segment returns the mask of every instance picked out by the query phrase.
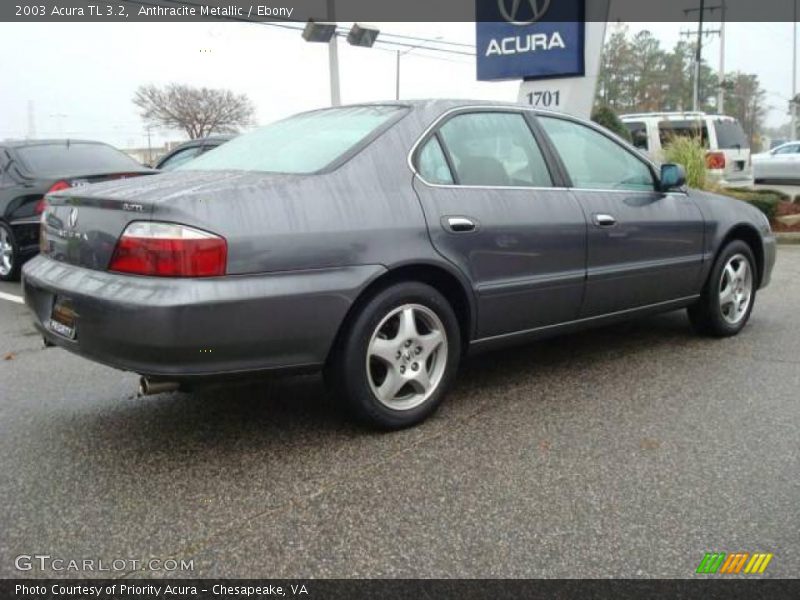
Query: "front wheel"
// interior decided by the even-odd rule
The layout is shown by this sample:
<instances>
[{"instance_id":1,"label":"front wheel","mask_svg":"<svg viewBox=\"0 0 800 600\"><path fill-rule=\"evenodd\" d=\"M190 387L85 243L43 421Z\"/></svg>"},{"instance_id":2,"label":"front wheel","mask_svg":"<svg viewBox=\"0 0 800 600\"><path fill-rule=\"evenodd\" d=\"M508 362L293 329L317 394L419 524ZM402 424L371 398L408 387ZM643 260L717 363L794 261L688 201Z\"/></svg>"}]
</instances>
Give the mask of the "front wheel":
<instances>
[{"instance_id":1,"label":"front wheel","mask_svg":"<svg viewBox=\"0 0 800 600\"><path fill-rule=\"evenodd\" d=\"M700 333L721 337L737 335L748 322L755 300L757 283L757 276L753 254L749 246L744 241L734 240L727 245L718 256L700 300L687 310L694 329Z\"/></svg>"},{"instance_id":2,"label":"front wheel","mask_svg":"<svg viewBox=\"0 0 800 600\"><path fill-rule=\"evenodd\" d=\"M333 352L327 370L328 377L342 401L357 418L372 425L387 429L398 429L421 422L436 410L456 371L461 353L460 331L455 315L448 301L434 288L418 282L402 282L380 291L365 303Z\"/></svg>"},{"instance_id":3,"label":"front wheel","mask_svg":"<svg viewBox=\"0 0 800 600\"><path fill-rule=\"evenodd\" d=\"M6 223L0 222L0 281L14 281L18 279L19 275L19 255L17 246L12 229Z\"/></svg>"}]
</instances>

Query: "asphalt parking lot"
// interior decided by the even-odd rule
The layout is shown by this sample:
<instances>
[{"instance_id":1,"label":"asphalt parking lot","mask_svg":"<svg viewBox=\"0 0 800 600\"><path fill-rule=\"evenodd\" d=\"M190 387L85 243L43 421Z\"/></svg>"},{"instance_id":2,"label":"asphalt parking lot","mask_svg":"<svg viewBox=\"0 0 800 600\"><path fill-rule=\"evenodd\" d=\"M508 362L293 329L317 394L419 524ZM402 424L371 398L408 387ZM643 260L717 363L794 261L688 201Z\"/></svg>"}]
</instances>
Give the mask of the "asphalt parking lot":
<instances>
[{"instance_id":1,"label":"asphalt parking lot","mask_svg":"<svg viewBox=\"0 0 800 600\"><path fill-rule=\"evenodd\" d=\"M58 349L42 349L23 306L0 297L0 517L0 577L80 576L71 572L15 571L15 556L38 553L70 559L173 558L194 560L194 571L178 575L208 577L691 577L706 551L771 552L775 555L764 576L795 577L800 561L800 248L781 247L772 285L759 295L751 323L739 337L720 341L694 337L682 312L475 357L465 364L456 388L435 418L414 429L390 434L370 432L349 423L337 410L318 378L308 377L195 393L136 398L137 377L88 362ZM165 572L121 572L118 576L163 576ZM2 294L19 295L18 285L1 284Z\"/></svg>"}]
</instances>

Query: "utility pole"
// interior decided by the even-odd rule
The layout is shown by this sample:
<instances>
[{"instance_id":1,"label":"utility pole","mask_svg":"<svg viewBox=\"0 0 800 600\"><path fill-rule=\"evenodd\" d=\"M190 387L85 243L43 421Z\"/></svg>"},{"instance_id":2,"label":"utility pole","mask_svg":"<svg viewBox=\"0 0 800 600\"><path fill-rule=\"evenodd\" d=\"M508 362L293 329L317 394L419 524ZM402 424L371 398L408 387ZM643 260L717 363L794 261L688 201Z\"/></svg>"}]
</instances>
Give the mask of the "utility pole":
<instances>
[{"instance_id":1,"label":"utility pole","mask_svg":"<svg viewBox=\"0 0 800 600\"><path fill-rule=\"evenodd\" d=\"M723 0L722 7L722 13L720 27L720 44L719 67L719 85L717 107L718 114L724 114L725 79L725 28L726 8Z\"/></svg>"},{"instance_id":2,"label":"utility pole","mask_svg":"<svg viewBox=\"0 0 800 600\"><path fill-rule=\"evenodd\" d=\"M700 70L702 55L702 47L703 25L705 5L705 0L700 0L696 49L694 76L693 99L693 111L697 112L698 108L700 80Z\"/></svg>"},{"instance_id":3,"label":"utility pole","mask_svg":"<svg viewBox=\"0 0 800 600\"><path fill-rule=\"evenodd\" d=\"M338 40L335 29L334 33L329 42L329 66L331 94L331 106L337 106L341 105L338 56ZM328 20L335 25L334 0L327 0L327 6Z\"/></svg>"},{"instance_id":4,"label":"utility pole","mask_svg":"<svg viewBox=\"0 0 800 600\"><path fill-rule=\"evenodd\" d=\"M703 31L704 23L705 11L713 11L717 9L724 9L724 5L706 6L705 0L700 0L699 8L685 9L684 14L688 15L694 12L698 12L698 28L696 34L697 39L696 46L694 69L693 98L693 112L698 110L700 94L700 79L702 55L703 36L712 33L720 33L720 30L708 31ZM682 31L682 35L686 34Z\"/></svg>"},{"instance_id":5,"label":"utility pole","mask_svg":"<svg viewBox=\"0 0 800 600\"><path fill-rule=\"evenodd\" d=\"M797 20L798 0L793 0L793 50L792 73L792 97L790 106L791 116L791 140L797 140Z\"/></svg>"},{"instance_id":6,"label":"utility pole","mask_svg":"<svg viewBox=\"0 0 800 600\"><path fill-rule=\"evenodd\" d=\"M397 50L396 53L396 92L395 99L400 100L400 64L402 56L420 48L426 48L431 44L442 40L442 36L437 36L436 38L413 46L403 51Z\"/></svg>"}]
</instances>

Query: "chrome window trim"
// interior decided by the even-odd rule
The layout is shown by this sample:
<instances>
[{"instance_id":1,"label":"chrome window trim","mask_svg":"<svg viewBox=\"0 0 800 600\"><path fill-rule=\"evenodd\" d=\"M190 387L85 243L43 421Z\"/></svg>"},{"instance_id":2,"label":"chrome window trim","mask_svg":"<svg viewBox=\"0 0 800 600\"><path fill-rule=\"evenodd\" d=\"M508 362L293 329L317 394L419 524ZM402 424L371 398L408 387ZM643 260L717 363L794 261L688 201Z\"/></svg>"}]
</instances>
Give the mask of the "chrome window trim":
<instances>
[{"instance_id":1,"label":"chrome window trim","mask_svg":"<svg viewBox=\"0 0 800 600\"><path fill-rule=\"evenodd\" d=\"M445 111L432 122L415 141L407 155L407 165L412 173L421 183L431 188L461 189L508 190L561 191L617 193L650 193L650 190L623 190L608 188L589 188L546 186L505 186L438 184L427 181L416 169L413 159L423 141L427 142L430 134L436 129L441 122L454 114L477 112L509 112L521 114L531 113L535 116L542 116L560 118L581 124L597 131L619 145L624 150L651 167L655 173L659 171L655 163L643 156L637 151L635 153L624 147L617 136L610 135L595 124L564 113L531 108L525 105L513 106L507 105L497 106L487 105L469 105L454 107ZM651 190L656 193L687 196L687 192L681 191L660 192L656 190Z\"/></svg>"}]
</instances>

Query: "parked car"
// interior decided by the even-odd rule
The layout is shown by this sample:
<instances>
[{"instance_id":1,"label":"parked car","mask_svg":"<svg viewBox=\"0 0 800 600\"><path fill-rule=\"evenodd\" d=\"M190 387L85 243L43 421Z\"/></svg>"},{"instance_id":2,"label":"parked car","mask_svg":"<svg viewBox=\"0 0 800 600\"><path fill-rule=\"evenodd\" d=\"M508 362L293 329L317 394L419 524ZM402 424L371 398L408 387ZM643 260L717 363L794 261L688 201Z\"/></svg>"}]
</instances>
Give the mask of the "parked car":
<instances>
[{"instance_id":1,"label":"parked car","mask_svg":"<svg viewBox=\"0 0 800 600\"><path fill-rule=\"evenodd\" d=\"M786 143L767 152L753 155L753 163L755 182L767 180L786 180L795 181L800 180L800 141Z\"/></svg>"},{"instance_id":2,"label":"parked car","mask_svg":"<svg viewBox=\"0 0 800 600\"><path fill-rule=\"evenodd\" d=\"M219 146L232 139L234 135L219 135L199 139L191 140L178 146L159 160L155 166L156 169L163 171L170 171Z\"/></svg>"},{"instance_id":3,"label":"parked car","mask_svg":"<svg viewBox=\"0 0 800 600\"><path fill-rule=\"evenodd\" d=\"M141 180L115 182L51 193L44 220L46 252L24 267L24 296L44 339L93 360L142 374L142 392L163 391L220 377L253 373L325 370L327 379L355 415L380 427L397 428L417 423L435 410L454 378L462 354L654 313L686 308L696 329L721 337L737 334L748 320L758 289L768 284L775 257L775 242L766 217L749 204L731 198L686 189L681 166L654 166L630 145L591 122L511 104L439 100L356 105L303 113L246 134L170 173Z\"/></svg>"},{"instance_id":4,"label":"parked car","mask_svg":"<svg viewBox=\"0 0 800 600\"><path fill-rule=\"evenodd\" d=\"M17 279L23 262L38 252L39 225L40 215L44 207L44 197L47 193L96 182L133 176L151 172L120 151L104 143L74 140L32 140L28 141L0 141L0 280L7 281Z\"/></svg>"},{"instance_id":5,"label":"parked car","mask_svg":"<svg viewBox=\"0 0 800 600\"><path fill-rule=\"evenodd\" d=\"M709 115L702 112L666 113L644 113L621 115L621 119L631 134L634 145L658 163L663 161L663 149L670 139L676 136L684 136L699 139L707 149L706 159L707 179L724 187L749 187L754 183L750 146L742 127L735 118L721 115Z\"/></svg>"}]
</instances>

